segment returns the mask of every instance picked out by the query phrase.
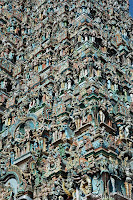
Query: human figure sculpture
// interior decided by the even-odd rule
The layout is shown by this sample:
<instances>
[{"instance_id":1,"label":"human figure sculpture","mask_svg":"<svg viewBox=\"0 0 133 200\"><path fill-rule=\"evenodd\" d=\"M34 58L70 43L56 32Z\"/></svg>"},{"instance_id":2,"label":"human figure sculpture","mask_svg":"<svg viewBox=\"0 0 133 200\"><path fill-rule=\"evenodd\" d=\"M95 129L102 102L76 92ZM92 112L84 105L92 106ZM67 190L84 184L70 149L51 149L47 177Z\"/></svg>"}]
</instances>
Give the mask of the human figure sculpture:
<instances>
[{"instance_id":1,"label":"human figure sculpture","mask_svg":"<svg viewBox=\"0 0 133 200\"><path fill-rule=\"evenodd\" d=\"M100 118L101 123L104 123L105 119L105 116L101 108L99 112Z\"/></svg>"},{"instance_id":2,"label":"human figure sculpture","mask_svg":"<svg viewBox=\"0 0 133 200\"><path fill-rule=\"evenodd\" d=\"M107 82L107 88L110 89L111 89L111 83L110 78Z\"/></svg>"},{"instance_id":3,"label":"human figure sculpture","mask_svg":"<svg viewBox=\"0 0 133 200\"><path fill-rule=\"evenodd\" d=\"M86 110L85 112L84 109L82 113L83 119L82 120L82 124L85 124L87 120Z\"/></svg>"},{"instance_id":4,"label":"human figure sculpture","mask_svg":"<svg viewBox=\"0 0 133 200\"><path fill-rule=\"evenodd\" d=\"M57 128L55 131L54 129L53 136L53 142L57 141L58 133Z\"/></svg>"},{"instance_id":5,"label":"human figure sculpture","mask_svg":"<svg viewBox=\"0 0 133 200\"><path fill-rule=\"evenodd\" d=\"M98 177L94 175L93 179L92 180L92 184L93 192L91 193L96 194L102 194L103 196L104 190L104 185L103 181L98 178Z\"/></svg>"},{"instance_id":6,"label":"human figure sculpture","mask_svg":"<svg viewBox=\"0 0 133 200\"><path fill-rule=\"evenodd\" d=\"M110 179L112 187L112 193L115 193L116 192L115 185L115 181L114 177L111 176Z\"/></svg>"},{"instance_id":7,"label":"human figure sculpture","mask_svg":"<svg viewBox=\"0 0 133 200\"><path fill-rule=\"evenodd\" d=\"M80 127L80 119L79 115L76 115L75 118L76 129L79 129Z\"/></svg>"},{"instance_id":8,"label":"human figure sculpture","mask_svg":"<svg viewBox=\"0 0 133 200\"><path fill-rule=\"evenodd\" d=\"M120 139L123 139L124 138L123 131L123 126L120 126L119 129L119 133Z\"/></svg>"},{"instance_id":9,"label":"human figure sculpture","mask_svg":"<svg viewBox=\"0 0 133 200\"><path fill-rule=\"evenodd\" d=\"M129 138L128 137L130 133L129 130L131 126L129 123L125 128L125 138Z\"/></svg>"},{"instance_id":10,"label":"human figure sculpture","mask_svg":"<svg viewBox=\"0 0 133 200\"><path fill-rule=\"evenodd\" d=\"M83 177L82 182L81 180L80 188L86 196L87 194L91 193L91 180L88 176L84 176L86 177Z\"/></svg>"},{"instance_id":11,"label":"human figure sculpture","mask_svg":"<svg viewBox=\"0 0 133 200\"><path fill-rule=\"evenodd\" d=\"M87 65L84 70L84 75L87 76L88 74L88 72Z\"/></svg>"},{"instance_id":12,"label":"human figure sculpture","mask_svg":"<svg viewBox=\"0 0 133 200\"><path fill-rule=\"evenodd\" d=\"M68 89L72 88L71 87L71 80L69 78L67 82L68 82Z\"/></svg>"},{"instance_id":13,"label":"human figure sculpture","mask_svg":"<svg viewBox=\"0 0 133 200\"><path fill-rule=\"evenodd\" d=\"M30 143L31 142L27 141L26 146L26 152L29 152L30 150Z\"/></svg>"},{"instance_id":14,"label":"human figure sculpture","mask_svg":"<svg viewBox=\"0 0 133 200\"><path fill-rule=\"evenodd\" d=\"M124 161L126 168L125 172L127 177L126 178L125 185L126 189L126 193L129 198L131 198L132 188L131 189L132 183L131 184L132 180L132 177L131 179L132 173L130 171L130 167L128 161L128 157L126 157L125 156Z\"/></svg>"},{"instance_id":15,"label":"human figure sculpture","mask_svg":"<svg viewBox=\"0 0 133 200\"><path fill-rule=\"evenodd\" d=\"M29 129L25 129L26 135L24 136L28 139L30 135L29 132L31 131Z\"/></svg>"},{"instance_id":16,"label":"human figure sculpture","mask_svg":"<svg viewBox=\"0 0 133 200\"><path fill-rule=\"evenodd\" d=\"M43 138L43 150L45 153L46 149L46 138Z\"/></svg>"}]
</instances>

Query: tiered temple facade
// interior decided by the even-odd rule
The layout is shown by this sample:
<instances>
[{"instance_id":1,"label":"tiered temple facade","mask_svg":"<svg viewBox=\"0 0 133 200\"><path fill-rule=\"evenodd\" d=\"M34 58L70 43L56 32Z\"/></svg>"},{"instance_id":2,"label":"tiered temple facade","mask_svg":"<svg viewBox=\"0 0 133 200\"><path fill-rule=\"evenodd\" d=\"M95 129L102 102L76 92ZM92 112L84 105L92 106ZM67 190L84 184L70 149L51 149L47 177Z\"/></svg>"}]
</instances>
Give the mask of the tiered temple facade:
<instances>
[{"instance_id":1,"label":"tiered temple facade","mask_svg":"<svg viewBox=\"0 0 133 200\"><path fill-rule=\"evenodd\" d=\"M4 0L0 2L0 200L126 200L133 199L133 147L133 128L132 124L133 118L133 91L132 87L133 81L133 21L129 14L129 4L127 0L10 0Z\"/></svg>"}]
</instances>

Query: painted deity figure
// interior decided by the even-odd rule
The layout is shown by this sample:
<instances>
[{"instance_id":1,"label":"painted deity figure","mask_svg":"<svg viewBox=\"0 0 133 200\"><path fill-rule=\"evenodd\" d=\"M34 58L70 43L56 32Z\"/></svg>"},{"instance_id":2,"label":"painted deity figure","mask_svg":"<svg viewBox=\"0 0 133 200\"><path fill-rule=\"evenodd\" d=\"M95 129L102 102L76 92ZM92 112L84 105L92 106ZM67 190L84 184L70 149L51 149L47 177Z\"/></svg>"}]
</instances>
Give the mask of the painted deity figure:
<instances>
[{"instance_id":1,"label":"painted deity figure","mask_svg":"<svg viewBox=\"0 0 133 200\"><path fill-rule=\"evenodd\" d=\"M110 78L107 82L107 88L110 89L111 89L111 83Z\"/></svg>"},{"instance_id":2,"label":"painted deity figure","mask_svg":"<svg viewBox=\"0 0 133 200\"><path fill-rule=\"evenodd\" d=\"M110 179L112 187L112 193L115 193L116 191L115 180L113 176L111 176Z\"/></svg>"},{"instance_id":3,"label":"painted deity figure","mask_svg":"<svg viewBox=\"0 0 133 200\"><path fill-rule=\"evenodd\" d=\"M82 115L83 116L82 120L82 124L85 124L87 121L87 117L86 112L87 111L83 110Z\"/></svg>"},{"instance_id":4,"label":"painted deity figure","mask_svg":"<svg viewBox=\"0 0 133 200\"><path fill-rule=\"evenodd\" d=\"M79 129L80 127L80 118L77 114L77 116L75 116L75 119L76 129Z\"/></svg>"},{"instance_id":5,"label":"painted deity figure","mask_svg":"<svg viewBox=\"0 0 133 200\"><path fill-rule=\"evenodd\" d=\"M11 161L11 164L13 164L14 158L14 152L11 152L11 159L10 157Z\"/></svg>"},{"instance_id":6,"label":"painted deity figure","mask_svg":"<svg viewBox=\"0 0 133 200\"><path fill-rule=\"evenodd\" d=\"M57 141L58 137L58 130L56 130L58 129L54 130L53 135L53 142Z\"/></svg>"},{"instance_id":7,"label":"painted deity figure","mask_svg":"<svg viewBox=\"0 0 133 200\"><path fill-rule=\"evenodd\" d=\"M102 110L101 108L99 112L100 118L100 122L103 123L104 123L105 119L105 115Z\"/></svg>"},{"instance_id":8,"label":"painted deity figure","mask_svg":"<svg viewBox=\"0 0 133 200\"><path fill-rule=\"evenodd\" d=\"M87 76L88 74L88 72L87 65L84 70L84 75Z\"/></svg>"},{"instance_id":9,"label":"painted deity figure","mask_svg":"<svg viewBox=\"0 0 133 200\"><path fill-rule=\"evenodd\" d=\"M104 191L104 184L102 180L100 179L95 175L94 176L92 180L92 186L93 192L91 193L95 194L99 194L103 195Z\"/></svg>"},{"instance_id":10,"label":"painted deity figure","mask_svg":"<svg viewBox=\"0 0 133 200\"><path fill-rule=\"evenodd\" d=\"M67 86L69 90L71 87L71 79L68 79L67 83L69 84Z\"/></svg>"},{"instance_id":11,"label":"painted deity figure","mask_svg":"<svg viewBox=\"0 0 133 200\"><path fill-rule=\"evenodd\" d=\"M121 140L124 136L123 133L123 126L120 126L119 129L119 134Z\"/></svg>"},{"instance_id":12,"label":"painted deity figure","mask_svg":"<svg viewBox=\"0 0 133 200\"><path fill-rule=\"evenodd\" d=\"M80 188L85 195L89 194L90 192L91 194L91 187L92 187L91 183L91 179L87 176L85 176L82 180L80 186Z\"/></svg>"},{"instance_id":13,"label":"painted deity figure","mask_svg":"<svg viewBox=\"0 0 133 200\"><path fill-rule=\"evenodd\" d=\"M128 138L130 133L130 131L129 131L131 127L131 122L128 120L129 121L125 128L124 134L125 132L125 138Z\"/></svg>"}]
</instances>

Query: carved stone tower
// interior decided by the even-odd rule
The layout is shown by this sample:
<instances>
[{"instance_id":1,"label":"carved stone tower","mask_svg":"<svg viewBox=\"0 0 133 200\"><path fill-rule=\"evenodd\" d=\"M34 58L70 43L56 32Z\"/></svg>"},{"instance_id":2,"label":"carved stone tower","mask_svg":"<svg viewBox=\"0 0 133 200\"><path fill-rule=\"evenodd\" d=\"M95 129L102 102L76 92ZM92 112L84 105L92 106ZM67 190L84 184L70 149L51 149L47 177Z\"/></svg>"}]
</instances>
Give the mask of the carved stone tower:
<instances>
[{"instance_id":1,"label":"carved stone tower","mask_svg":"<svg viewBox=\"0 0 133 200\"><path fill-rule=\"evenodd\" d=\"M132 86L133 82L133 21L129 14L129 5L127 0L22 0L3 0L0 4L0 200L121 200L126 200L133 199L133 157L133 142L133 90Z\"/></svg>"}]
</instances>

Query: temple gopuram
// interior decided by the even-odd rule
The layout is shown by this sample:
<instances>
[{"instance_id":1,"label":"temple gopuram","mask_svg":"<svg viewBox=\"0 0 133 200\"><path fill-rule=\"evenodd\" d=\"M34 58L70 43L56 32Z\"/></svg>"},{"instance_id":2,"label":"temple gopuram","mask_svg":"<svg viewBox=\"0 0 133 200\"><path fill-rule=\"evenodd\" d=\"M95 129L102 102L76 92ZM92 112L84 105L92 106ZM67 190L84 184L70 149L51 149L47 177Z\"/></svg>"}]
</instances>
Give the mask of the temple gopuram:
<instances>
[{"instance_id":1,"label":"temple gopuram","mask_svg":"<svg viewBox=\"0 0 133 200\"><path fill-rule=\"evenodd\" d=\"M129 4L128 0L2 0L0 3L0 200L133 200L133 20L129 14Z\"/></svg>"}]
</instances>

